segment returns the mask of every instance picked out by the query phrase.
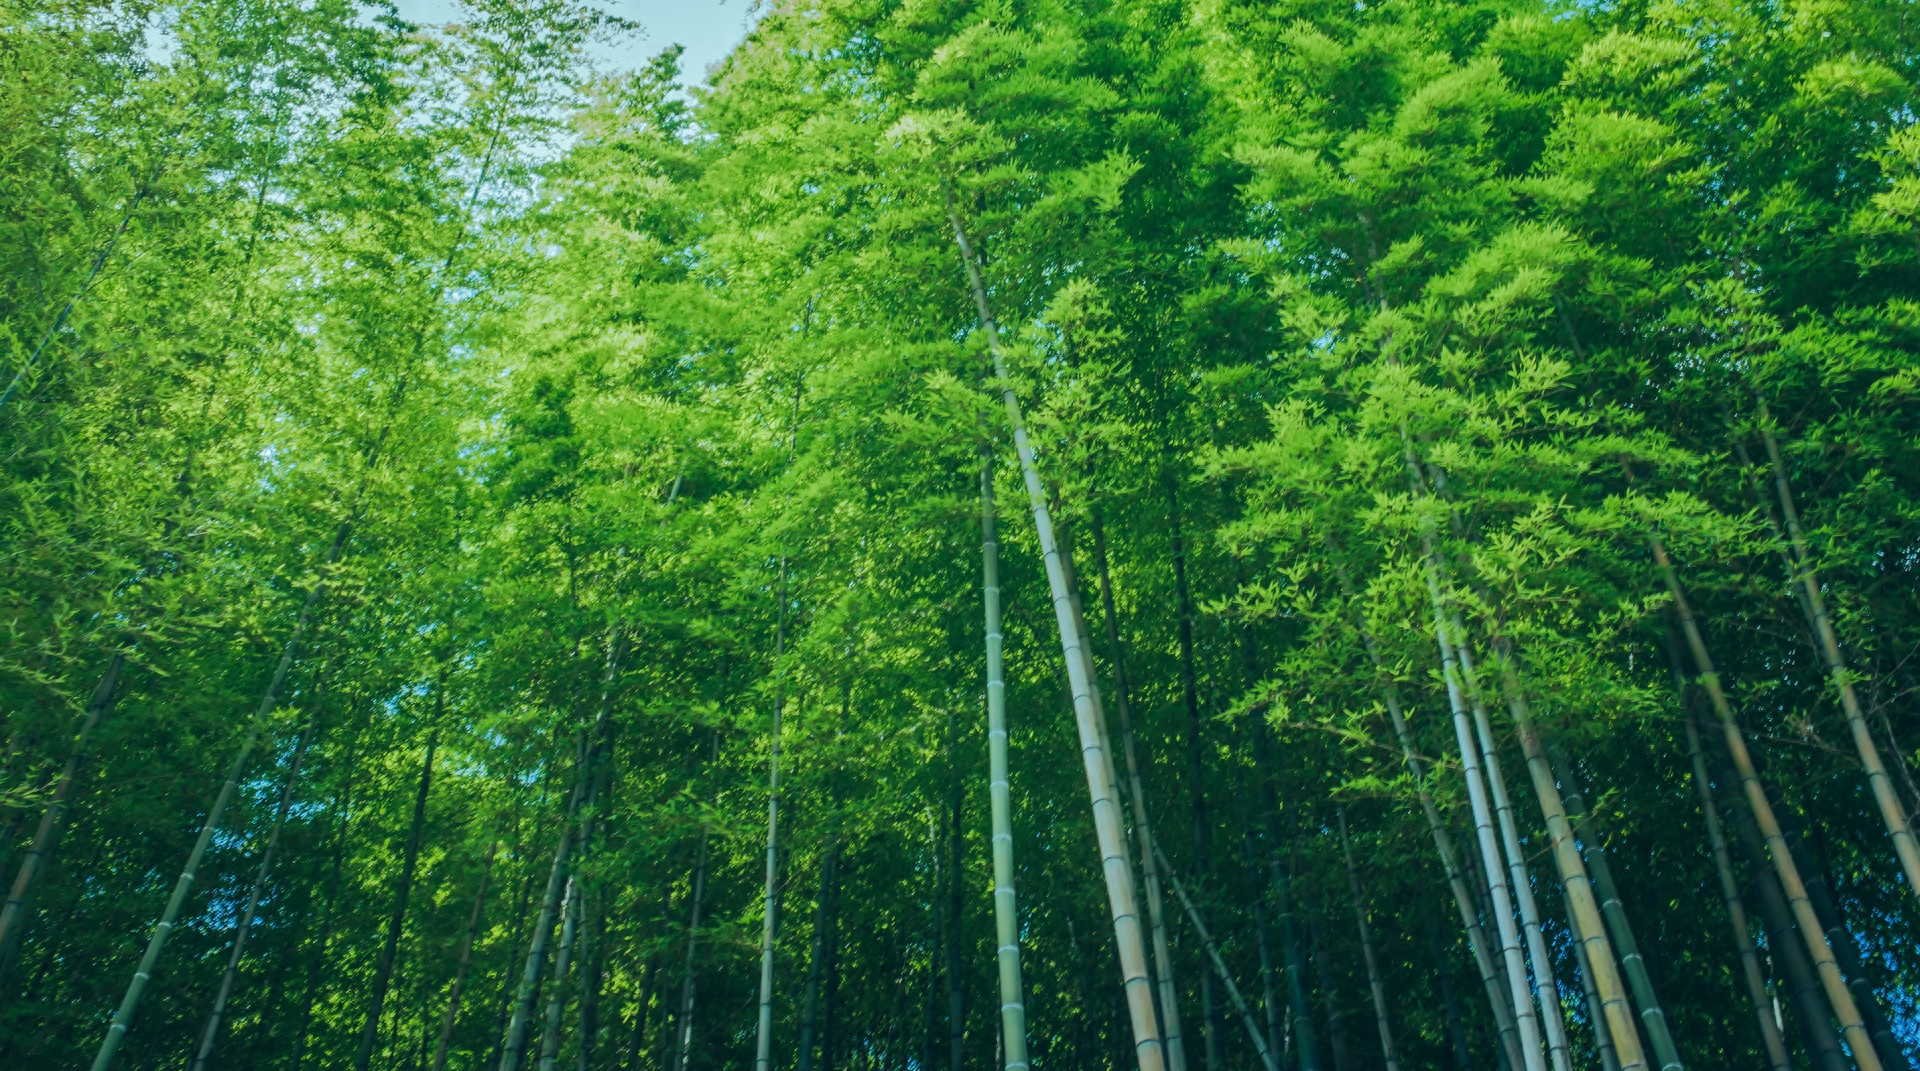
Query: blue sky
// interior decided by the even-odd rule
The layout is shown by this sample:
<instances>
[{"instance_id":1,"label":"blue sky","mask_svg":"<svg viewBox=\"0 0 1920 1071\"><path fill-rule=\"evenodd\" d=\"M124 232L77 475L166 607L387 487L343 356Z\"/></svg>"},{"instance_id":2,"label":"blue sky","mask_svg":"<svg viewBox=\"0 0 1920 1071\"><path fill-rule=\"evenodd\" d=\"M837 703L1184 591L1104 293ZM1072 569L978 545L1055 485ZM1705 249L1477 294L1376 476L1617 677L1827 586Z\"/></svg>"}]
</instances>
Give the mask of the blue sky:
<instances>
[{"instance_id":1,"label":"blue sky","mask_svg":"<svg viewBox=\"0 0 1920 1071\"><path fill-rule=\"evenodd\" d=\"M719 60L743 38L749 19L749 0L606 0L606 9L643 25L644 35L619 47L597 49L596 60L605 69L633 68L667 45L677 43L687 46L682 68L688 82L703 81L707 69ZM460 20L457 0L395 0L400 15L414 23L437 24Z\"/></svg>"}]
</instances>

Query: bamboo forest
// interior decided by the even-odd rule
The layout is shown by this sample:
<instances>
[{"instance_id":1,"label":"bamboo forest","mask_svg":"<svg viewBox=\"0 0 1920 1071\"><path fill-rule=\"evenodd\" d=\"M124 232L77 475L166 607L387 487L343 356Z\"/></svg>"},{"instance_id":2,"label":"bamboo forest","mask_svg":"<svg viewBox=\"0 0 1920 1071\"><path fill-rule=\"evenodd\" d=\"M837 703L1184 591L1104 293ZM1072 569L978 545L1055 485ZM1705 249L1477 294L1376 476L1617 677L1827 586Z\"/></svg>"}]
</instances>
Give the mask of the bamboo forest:
<instances>
[{"instance_id":1,"label":"bamboo forest","mask_svg":"<svg viewBox=\"0 0 1920 1071\"><path fill-rule=\"evenodd\" d=\"M0 0L0 1067L30 1071L1907 1071L1920 1059L1920 16L1912 0L748 0L718 9L745 37L704 71L648 20L667 0L468 0L431 24L384 0Z\"/></svg>"}]
</instances>

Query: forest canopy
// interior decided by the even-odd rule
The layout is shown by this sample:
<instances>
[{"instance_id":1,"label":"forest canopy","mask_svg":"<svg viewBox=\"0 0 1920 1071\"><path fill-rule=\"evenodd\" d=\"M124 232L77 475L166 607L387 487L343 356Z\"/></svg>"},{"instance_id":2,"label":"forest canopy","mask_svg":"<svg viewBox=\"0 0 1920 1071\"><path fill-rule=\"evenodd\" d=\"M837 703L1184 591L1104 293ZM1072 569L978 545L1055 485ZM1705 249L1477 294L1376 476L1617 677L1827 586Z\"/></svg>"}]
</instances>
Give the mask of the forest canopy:
<instances>
[{"instance_id":1,"label":"forest canopy","mask_svg":"<svg viewBox=\"0 0 1920 1071\"><path fill-rule=\"evenodd\" d=\"M456 23L420 27L371 0L0 0L0 1065L17 1068L580 1071L1097 1069L1117 1071L1897 1071L1920 1059L1920 235L1920 50L1904 0L763 0L745 41L707 73L646 37L647 7L580 0L466 0Z\"/></svg>"}]
</instances>

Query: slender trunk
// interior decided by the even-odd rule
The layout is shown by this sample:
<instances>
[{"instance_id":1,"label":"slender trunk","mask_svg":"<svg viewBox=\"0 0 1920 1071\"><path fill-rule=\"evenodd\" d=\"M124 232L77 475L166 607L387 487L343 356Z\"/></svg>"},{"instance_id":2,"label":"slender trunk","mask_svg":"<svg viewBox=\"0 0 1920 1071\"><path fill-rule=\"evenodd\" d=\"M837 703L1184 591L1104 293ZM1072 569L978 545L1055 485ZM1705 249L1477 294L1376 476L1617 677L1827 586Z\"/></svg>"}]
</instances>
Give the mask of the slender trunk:
<instances>
[{"instance_id":1,"label":"slender trunk","mask_svg":"<svg viewBox=\"0 0 1920 1071\"><path fill-rule=\"evenodd\" d=\"M1893 840L1895 853L1911 892L1920 897L1920 850L1904 807L1898 798L1864 718L1844 656L1838 646L1837 635L1829 615L1792 496L1786 469L1767 408L1756 392L1760 425L1797 568L1794 579L1804 593L1805 603L1822 654L1839 695L1856 751L1868 776L1869 785L1884 824Z\"/></svg>"},{"instance_id":2,"label":"slender trunk","mask_svg":"<svg viewBox=\"0 0 1920 1071\"><path fill-rule=\"evenodd\" d=\"M0 910L0 956L10 960L10 952L25 922L27 896L42 868L63 823L67 801L72 791L89 736L110 709L125 662L125 653L115 652L90 700L85 718L75 736L68 757L36 829L34 837L22 859L4 905Z\"/></svg>"},{"instance_id":3,"label":"slender trunk","mask_svg":"<svg viewBox=\"0 0 1920 1071\"><path fill-rule=\"evenodd\" d=\"M1344 807L1339 807L1337 814L1349 887L1381 1041L1384 1064L1388 1071L1399 1071L1399 1060L1391 1029L1385 987L1374 946L1365 904L1365 899L1349 836Z\"/></svg>"},{"instance_id":4,"label":"slender trunk","mask_svg":"<svg viewBox=\"0 0 1920 1071\"><path fill-rule=\"evenodd\" d=\"M483 915L489 881L498 846L496 840L490 847L486 857L467 927L463 937L457 969L450 988L447 1008L443 1018L432 1064L432 1071L445 1071L451 1036L458 1019L464 984L471 965L472 954Z\"/></svg>"},{"instance_id":5,"label":"slender trunk","mask_svg":"<svg viewBox=\"0 0 1920 1071\"><path fill-rule=\"evenodd\" d=\"M1285 961L1292 1034L1298 1043L1300 1071L1320 1071L1317 1039L1306 991L1305 964L1296 932L1286 863L1279 852L1280 828L1278 797L1268 771L1270 760L1265 727L1256 725L1254 729L1255 760L1262 784L1264 817L1269 844L1269 866Z\"/></svg>"},{"instance_id":6,"label":"slender trunk","mask_svg":"<svg viewBox=\"0 0 1920 1071\"><path fill-rule=\"evenodd\" d=\"M538 1065L539 1071L554 1071L560 1042L567 983L570 976L572 956L580 926L582 893L577 872L569 877L564 900L560 942L557 947L552 978L552 987L546 1011Z\"/></svg>"},{"instance_id":7,"label":"slender trunk","mask_svg":"<svg viewBox=\"0 0 1920 1071\"><path fill-rule=\"evenodd\" d=\"M1573 948L1589 1018L1595 1034L1596 1052L1604 1071L1620 1071L1619 1060L1606 1023L1603 1003L1596 988L1587 956L1585 943L1579 940L1570 941ZM1567 905L1569 932L1578 933L1570 901Z\"/></svg>"},{"instance_id":8,"label":"slender trunk","mask_svg":"<svg viewBox=\"0 0 1920 1071\"><path fill-rule=\"evenodd\" d=\"M200 1041L190 1067L192 1071L203 1071L217 1042L251 928L264 893L281 833L291 806L296 783L315 728L311 720L298 738L281 791L272 825L262 853L261 861L246 904L237 923L232 948Z\"/></svg>"},{"instance_id":9,"label":"slender trunk","mask_svg":"<svg viewBox=\"0 0 1920 1071\"><path fill-rule=\"evenodd\" d=\"M1772 1000L1757 950L1752 939L1738 881L1733 870L1722 821L1707 771L1698 728L1690 712L1684 710L1684 675L1669 633L1668 650L1676 686L1676 696L1682 701L1684 726L1687 734L1691 771L1700 800L1717 877L1742 967L1742 972L1760 1031L1771 1071L1790 1071L1789 1057L1772 1011Z\"/></svg>"},{"instance_id":10,"label":"slender trunk","mask_svg":"<svg viewBox=\"0 0 1920 1071\"><path fill-rule=\"evenodd\" d=\"M1737 800L1732 807L1735 829L1750 866L1769 954L1786 976L1788 999L1801 1040L1810 1060L1823 1071L1845 1071L1848 1065L1823 1000L1818 976L1802 942L1795 940L1796 928L1791 910L1775 873L1767 863L1767 845L1750 811Z\"/></svg>"},{"instance_id":11,"label":"slender trunk","mask_svg":"<svg viewBox=\"0 0 1920 1071\"><path fill-rule=\"evenodd\" d=\"M1107 771L1109 762L1101 744L1084 656L1086 647L1075 620L1035 456L1028 439L977 261L948 190L947 210L983 330L987 336L1019 457L1048 578L1069 679L1096 832L1139 1071L1163 1071L1166 1063L1153 1003L1130 866L1126 859L1123 824Z\"/></svg>"},{"instance_id":12,"label":"slender trunk","mask_svg":"<svg viewBox=\"0 0 1920 1071\"><path fill-rule=\"evenodd\" d=\"M1550 954L1541 927L1542 916L1535 899L1505 780L1499 765L1498 753L1463 624L1457 612L1451 618L1459 643L1457 653L1469 691L1476 732L1499 825L1509 878L1518 905L1529 959L1533 966L1534 993L1539 1003L1550 1055L1555 1071L1571 1071L1568 1042L1558 986Z\"/></svg>"},{"instance_id":13,"label":"slender trunk","mask_svg":"<svg viewBox=\"0 0 1920 1071\"><path fill-rule=\"evenodd\" d=\"M510 1016L514 1005L515 988L512 965L519 951L527 920L527 914L531 907L534 882L534 875L530 873L523 878L521 894L507 945L508 963L502 977L498 996L496 1002L499 1008L493 1033L495 1042L483 1066L492 1065L497 1067L504 1050ZM515 857L520 854L516 848Z\"/></svg>"},{"instance_id":14,"label":"slender trunk","mask_svg":"<svg viewBox=\"0 0 1920 1071\"><path fill-rule=\"evenodd\" d=\"M1663 1071L1680 1071L1681 1060L1657 996L1605 855L1604 846L1585 807L1584 795L1573 768L1555 744L1548 743L1548 753L1560 780L1566 787L1564 798L1577 835L1586 847L1584 856L1600 895L1603 914L1619 950L1621 965L1627 977L1644 1026Z\"/></svg>"},{"instance_id":15,"label":"slender trunk","mask_svg":"<svg viewBox=\"0 0 1920 1071\"><path fill-rule=\"evenodd\" d=\"M776 633L775 668L776 680L770 734L769 793L763 901L763 922L760 958L759 1006L756 1033L755 1071L770 1071L771 1057L776 911L781 725L785 697L783 660L788 617L787 562L781 558L778 589L779 604Z\"/></svg>"},{"instance_id":16,"label":"slender trunk","mask_svg":"<svg viewBox=\"0 0 1920 1071\"><path fill-rule=\"evenodd\" d=\"M563 890L571 888L567 872L575 837L573 819L585 789L583 769L577 778L573 799L561 823L560 840L555 851L539 913L536 918L523 971L514 996L513 1009L501 1054L499 1071L519 1071L526 1045L528 1029L549 941L560 909Z\"/></svg>"},{"instance_id":17,"label":"slender trunk","mask_svg":"<svg viewBox=\"0 0 1920 1071\"><path fill-rule=\"evenodd\" d=\"M1721 723L1725 744L1742 785L1748 810L1764 837L1767 851L1828 1000L1841 1024L1841 1032L1861 1071L1882 1071L1882 1066L1857 1007L1807 897L1806 889L1760 780L1699 629L1662 542L1649 533L1649 544L1671 595L1702 684L1707 691Z\"/></svg>"},{"instance_id":18,"label":"slender trunk","mask_svg":"<svg viewBox=\"0 0 1920 1071\"><path fill-rule=\"evenodd\" d=\"M1029 1064L1017 906L1015 896L1009 760L1009 741L1006 713L996 519L991 470L991 451L983 444L981 451L981 501L983 592L989 756L989 779L996 942L1003 1066L1008 1071L1027 1071ZM1125 683L1115 646L1114 664L1123 731L1130 734ZM1103 597L1107 592L1104 555L1100 556ZM811 1071L803 1062L801 1071Z\"/></svg>"},{"instance_id":19,"label":"slender trunk","mask_svg":"<svg viewBox=\"0 0 1920 1071\"><path fill-rule=\"evenodd\" d=\"M1374 636L1356 616L1355 625L1376 674L1379 689L1404 760L1416 790L1416 795L1449 884L1460 920L1492 1011L1504 1059L1515 1069L1521 1066L1518 1034L1511 1004L1500 977L1500 969L1491 952L1491 944L1483 928L1450 834L1434 802L1425 769L1415 748L1396 685L1392 683ZM1342 568L1337 575L1345 597L1352 603L1355 598L1350 581Z\"/></svg>"},{"instance_id":20,"label":"slender trunk","mask_svg":"<svg viewBox=\"0 0 1920 1071\"><path fill-rule=\"evenodd\" d=\"M237 791L238 784L279 700L280 691L296 657L326 583L325 572L336 563L353 523L350 519L340 525L325 558L322 576L308 593L260 703L191 850L139 964L95 1058L91 1071L107 1071L131 1026L131 1022L197 876L197 872L227 806Z\"/></svg>"},{"instance_id":21,"label":"slender trunk","mask_svg":"<svg viewBox=\"0 0 1920 1071\"><path fill-rule=\"evenodd\" d=\"M397 957L400 938L403 930L425 822L427 802L437 742L437 733L429 737L415 798L409 835L382 950L377 966L367 1013L354 1063L355 1071L368 1071L378 1039L378 1028Z\"/></svg>"},{"instance_id":22,"label":"slender trunk","mask_svg":"<svg viewBox=\"0 0 1920 1071\"><path fill-rule=\"evenodd\" d=\"M832 917L832 899L834 892L834 874L839 847L836 840L830 844L822 862L819 893L813 923L813 936L802 1008L798 1063L798 1071L812 1071L814 1064L813 1050L816 1033L816 1017L829 929Z\"/></svg>"},{"instance_id":23,"label":"slender trunk","mask_svg":"<svg viewBox=\"0 0 1920 1071\"><path fill-rule=\"evenodd\" d=\"M1193 630L1193 612L1186 568L1186 547L1174 478L1170 472L1167 478L1172 559L1174 573L1182 692L1186 721L1188 777L1193 843L1192 880L1197 884L1209 870L1209 831L1205 804L1202 726L1197 691ZM1207 1071L1219 1071L1218 1017L1210 975L1203 971L1199 976L1203 1043Z\"/></svg>"},{"instance_id":24,"label":"slender trunk","mask_svg":"<svg viewBox=\"0 0 1920 1071\"><path fill-rule=\"evenodd\" d=\"M1279 1071L1278 1065L1238 988L1220 955L1200 915L1163 854L1162 863L1166 865L1173 888L1223 985L1235 1010L1239 1013L1249 1038L1267 1071Z\"/></svg>"},{"instance_id":25,"label":"slender trunk","mask_svg":"<svg viewBox=\"0 0 1920 1071\"><path fill-rule=\"evenodd\" d=\"M1858 953L1855 940L1831 895L1823 869L1811 855L1800 832L1793 826L1792 815L1781 819L1790 850L1803 874L1811 875L1806 882L1810 903L1860 1008L1864 1024L1875 1043L1877 1052L1884 1064L1898 1068L1907 1064L1904 1052L1883 1013Z\"/></svg>"},{"instance_id":26,"label":"slender trunk","mask_svg":"<svg viewBox=\"0 0 1920 1071\"><path fill-rule=\"evenodd\" d=\"M1430 951L1435 964L1439 990L1447 1017L1449 1033L1455 1060L1456 1071L1472 1071L1473 1065L1457 996L1453 986L1452 973L1439 941L1438 928L1431 915L1423 910L1423 920ZM1616 1067L1606 1071L1617 1071Z\"/></svg>"},{"instance_id":27,"label":"slender trunk","mask_svg":"<svg viewBox=\"0 0 1920 1071\"><path fill-rule=\"evenodd\" d=\"M1130 688L1125 671L1125 660L1117 623L1117 613L1106 553L1103 522L1096 513L1092 522L1096 560L1105 625L1113 669L1133 816L1151 929L1152 972L1158 1001L1159 1022L1169 1071L1186 1071L1183 1037L1160 879L1130 710Z\"/></svg>"},{"instance_id":28,"label":"slender trunk","mask_svg":"<svg viewBox=\"0 0 1920 1071\"><path fill-rule=\"evenodd\" d=\"M1496 838L1490 804L1469 719L1462 672L1457 657L1456 639L1449 630L1439 579L1440 566L1432 535L1425 536L1425 575L1433 616L1433 626L1440 658L1481 859L1492 901L1492 911L1500 938L1506 979L1519 1033L1522 1066L1527 1071L1545 1071L1538 1020L1527 982L1527 972L1514 919L1513 905Z\"/></svg>"},{"instance_id":29,"label":"slender trunk","mask_svg":"<svg viewBox=\"0 0 1920 1071\"><path fill-rule=\"evenodd\" d=\"M654 995L653 988L658 972L658 957L649 955L645 960L634 1005L635 1009L633 1030L630 1035L624 1065L627 1071L640 1071L642 1053L646 1046L650 1019L649 1006Z\"/></svg>"},{"instance_id":30,"label":"slender trunk","mask_svg":"<svg viewBox=\"0 0 1920 1071\"><path fill-rule=\"evenodd\" d=\"M1280 1060L1282 1051L1280 1011L1274 981L1269 931L1250 824L1243 816L1243 841L1250 910L1255 924L1256 944L1262 984L1263 1009L1266 1021L1267 1045L1276 1061Z\"/></svg>"},{"instance_id":31,"label":"slender trunk","mask_svg":"<svg viewBox=\"0 0 1920 1071\"><path fill-rule=\"evenodd\" d=\"M1744 978L1772 1071L1789 1071L1790 1059L1773 1012L1773 1002L1758 952L1751 935L1738 880L1733 869L1723 825L1706 766L1698 727L1686 704L1686 678L1672 629L1665 634L1666 650L1688 740L1691 771L1700 799L1711 851L1722 896L1741 961Z\"/></svg>"}]
</instances>

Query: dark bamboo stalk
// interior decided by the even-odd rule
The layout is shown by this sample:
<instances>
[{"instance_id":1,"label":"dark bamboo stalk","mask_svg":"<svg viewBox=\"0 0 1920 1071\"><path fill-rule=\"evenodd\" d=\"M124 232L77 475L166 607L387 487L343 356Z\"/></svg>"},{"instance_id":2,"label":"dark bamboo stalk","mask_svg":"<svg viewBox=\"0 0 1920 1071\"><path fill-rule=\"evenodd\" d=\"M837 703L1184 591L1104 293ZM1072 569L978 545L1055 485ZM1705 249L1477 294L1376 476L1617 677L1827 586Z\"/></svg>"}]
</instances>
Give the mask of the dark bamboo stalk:
<instances>
[{"instance_id":1,"label":"dark bamboo stalk","mask_svg":"<svg viewBox=\"0 0 1920 1071\"><path fill-rule=\"evenodd\" d=\"M407 844L404 852L402 868L396 888L394 907L389 917L383 946L374 977L371 995L354 1063L355 1071L368 1071L378 1039L378 1028L395 965L418 860L437 741L437 730L429 737L416 794Z\"/></svg>"},{"instance_id":2,"label":"dark bamboo stalk","mask_svg":"<svg viewBox=\"0 0 1920 1071\"><path fill-rule=\"evenodd\" d=\"M484 910L490 875L499 845L497 839L489 847L462 943L457 969L449 991L448 1004L442 1023L432 1064L432 1071L445 1071L451 1035L458 1019L464 984L471 964L472 956Z\"/></svg>"}]
</instances>

